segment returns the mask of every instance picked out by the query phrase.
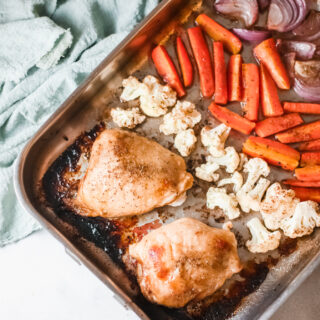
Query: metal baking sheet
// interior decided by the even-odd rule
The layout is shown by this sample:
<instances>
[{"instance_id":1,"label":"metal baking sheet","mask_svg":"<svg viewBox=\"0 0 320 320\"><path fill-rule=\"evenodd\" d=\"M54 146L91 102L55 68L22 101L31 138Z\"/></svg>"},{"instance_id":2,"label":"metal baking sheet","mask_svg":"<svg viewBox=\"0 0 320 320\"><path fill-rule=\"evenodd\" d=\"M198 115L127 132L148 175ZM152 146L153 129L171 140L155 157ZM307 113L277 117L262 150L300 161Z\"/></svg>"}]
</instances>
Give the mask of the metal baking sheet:
<instances>
[{"instance_id":1,"label":"metal baking sheet","mask_svg":"<svg viewBox=\"0 0 320 320\"><path fill-rule=\"evenodd\" d=\"M224 218L214 219L219 213L205 208L205 194L210 184L196 179L193 187L189 193L187 202L179 208L165 207L139 217L112 220L83 217L75 213L72 201L79 180L84 171L89 158L92 144L95 138L103 128L113 126L110 117L110 108L120 105L121 83L122 79L132 74L141 79L148 74L157 75L149 57L152 47L159 43L165 43L171 55L175 56L173 43L177 33L185 36L182 28L192 26L194 19L199 12L206 12L215 19L230 27L238 24L213 13L211 2L168 0L162 2L96 69L85 83L77 89L59 109L44 125L24 149L17 163L15 175L15 187L19 200L29 213L34 215L44 226L107 285L122 301L136 312L141 319L267 319L285 299L312 271L319 263L319 253L320 234L317 230L311 236L297 240L283 239L280 248L270 254L251 255L243 245L250 236L244 223L255 214L244 214L233 223L239 246L239 254L245 266L242 272L226 282L222 289L210 297L198 303L191 303L184 308L176 310L166 308L149 303L141 294L126 258L126 250L129 244L140 239L143 234L158 226L183 216L192 216L212 226L221 227ZM134 131L153 139L175 152L173 145L173 137L159 134L160 119L149 119ZM208 124L217 124L207 111L210 100L201 98L197 79L185 99L194 102L202 115L202 122L194 129L198 135L202 126ZM193 173L195 167L203 161L204 152L198 140L197 149L186 159L188 170ZM240 151L242 142L247 138L233 130L227 143L236 147ZM289 174L273 167L269 178L273 181L281 180ZM252 60L251 47L246 46L242 54L246 63ZM297 96L291 93L280 93L282 99L298 100ZM240 105L236 103L230 105L231 109L239 111ZM259 23L263 24L266 16L262 15Z\"/></svg>"}]
</instances>

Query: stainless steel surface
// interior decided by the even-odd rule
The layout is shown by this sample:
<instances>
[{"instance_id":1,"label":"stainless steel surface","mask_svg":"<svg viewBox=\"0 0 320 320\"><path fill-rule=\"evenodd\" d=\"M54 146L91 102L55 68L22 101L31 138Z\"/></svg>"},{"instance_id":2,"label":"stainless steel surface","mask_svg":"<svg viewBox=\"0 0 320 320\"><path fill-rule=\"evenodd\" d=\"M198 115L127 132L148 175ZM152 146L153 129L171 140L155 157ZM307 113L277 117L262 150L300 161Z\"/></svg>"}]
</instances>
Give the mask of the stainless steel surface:
<instances>
[{"instance_id":1,"label":"stainless steel surface","mask_svg":"<svg viewBox=\"0 0 320 320\"><path fill-rule=\"evenodd\" d=\"M165 42L174 30L179 30L179 26L182 22L186 22L188 26L192 24L192 19L187 20L193 9L204 10L209 10L208 5L199 8L200 1L166 0L162 2L160 6L154 11L101 63L84 84L80 86L42 127L22 152L18 161L15 174L15 186L18 198L27 211L32 214L85 265L93 272L127 305L131 308L143 319L148 319L147 315L135 302L136 291L131 287L130 282L125 273L117 266L111 260L106 254L91 243L74 237L76 231L69 225L62 221L47 207L42 202L39 195L39 181L52 163L83 131L91 129L98 121L108 119L108 111L110 107L119 104L118 98L119 88L123 78L134 72L142 74L156 73L148 60L148 56L153 43ZM290 255L280 257L278 252L273 255L279 257L279 262L270 271L266 279L257 291L244 299L234 315L234 319L268 319L279 306L314 269L319 263L320 249L319 251L320 232L315 232L312 236L298 241L298 248ZM196 84L189 92L186 99L196 102L200 106L204 118L208 118L206 107L210 102L199 98L199 89ZM158 121L150 119L138 132L153 137L157 131ZM178 216L182 214L194 215L195 209L204 202L204 198L189 197L188 204L193 206L186 212L174 212ZM240 248L240 255L244 260L254 259L259 262L267 259L268 255L256 256L248 254L244 248ZM250 217L247 215L235 223L235 229L249 237L243 223ZM238 147L245 137L237 133L233 133L228 142ZM272 173L272 180L279 180L282 176L282 170L275 169ZM249 63L251 49L247 47L243 53L245 59ZM231 23L222 17L215 17L225 24ZM291 93L281 95L294 99L298 98ZM166 145L170 145L170 137L160 142ZM195 158L200 156L200 151L194 153ZM237 109L240 105L234 104L230 107ZM203 219L198 213L197 218ZM149 309L155 308L150 304ZM210 223L216 225L215 221Z\"/></svg>"}]
</instances>

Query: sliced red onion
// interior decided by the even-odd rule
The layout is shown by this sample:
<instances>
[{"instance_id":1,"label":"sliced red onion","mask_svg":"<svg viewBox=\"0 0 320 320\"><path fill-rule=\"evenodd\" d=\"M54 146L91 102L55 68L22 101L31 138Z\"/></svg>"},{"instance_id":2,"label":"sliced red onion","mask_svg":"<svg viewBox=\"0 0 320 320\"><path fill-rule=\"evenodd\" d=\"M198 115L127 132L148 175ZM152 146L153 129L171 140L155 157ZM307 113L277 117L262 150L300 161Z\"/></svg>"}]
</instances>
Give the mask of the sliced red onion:
<instances>
[{"instance_id":1,"label":"sliced red onion","mask_svg":"<svg viewBox=\"0 0 320 320\"><path fill-rule=\"evenodd\" d=\"M268 15L267 25L269 30L275 30L280 32L284 32L292 30L297 27L302 23L308 12L306 0L271 0Z\"/></svg>"},{"instance_id":2,"label":"sliced red onion","mask_svg":"<svg viewBox=\"0 0 320 320\"><path fill-rule=\"evenodd\" d=\"M314 41L320 39L320 12L312 11L311 11L309 15L305 21L298 27L293 30L292 33L299 39L303 41Z\"/></svg>"},{"instance_id":3,"label":"sliced red onion","mask_svg":"<svg viewBox=\"0 0 320 320\"><path fill-rule=\"evenodd\" d=\"M320 60L311 60L309 61L296 61L294 65L295 78L294 81L293 88L297 94L308 101L313 102L320 102Z\"/></svg>"},{"instance_id":4,"label":"sliced red onion","mask_svg":"<svg viewBox=\"0 0 320 320\"><path fill-rule=\"evenodd\" d=\"M216 10L221 13L227 15L237 18L242 20L246 27L252 26L256 21L258 17L259 11L257 0L216 0L215 5Z\"/></svg>"},{"instance_id":5,"label":"sliced red onion","mask_svg":"<svg viewBox=\"0 0 320 320\"><path fill-rule=\"evenodd\" d=\"M259 7L261 11L265 10L269 5L270 4L270 0L258 0Z\"/></svg>"},{"instance_id":6,"label":"sliced red onion","mask_svg":"<svg viewBox=\"0 0 320 320\"><path fill-rule=\"evenodd\" d=\"M286 53L295 52L296 54L296 58L299 59L304 60L308 60L312 59L315 53L316 49L316 45L310 42L302 41L284 40L282 39L277 39L276 44L279 51L284 54Z\"/></svg>"},{"instance_id":7,"label":"sliced red onion","mask_svg":"<svg viewBox=\"0 0 320 320\"><path fill-rule=\"evenodd\" d=\"M270 38L271 34L271 32L270 31L262 30L250 30L238 28L233 28L232 30L237 36L243 40L254 43L259 43L268 38Z\"/></svg>"},{"instance_id":8,"label":"sliced red onion","mask_svg":"<svg viewBox=\"0 0 320 320\"><path fill-rule=\"evenodd\" d=\"M294 52L290 52L292 53L288 53L283 56L283 61L286 67L289 77L291 80L291 82L293 82L295 75L294 67L296 58L296 53Z\"/></svg>"},{"instance_id":9,"label":"sliced red onion","mask_svg":"<svg viewBox=\"0 0 320 320\"><path fill-rule=\"evenodd\" d=\"M292 87L295 92L301 97L310 102L320 102L320 87L312 87L307 85L300 80L298 79L294 79L293 87Z\"/></svg>"}]
</instances>

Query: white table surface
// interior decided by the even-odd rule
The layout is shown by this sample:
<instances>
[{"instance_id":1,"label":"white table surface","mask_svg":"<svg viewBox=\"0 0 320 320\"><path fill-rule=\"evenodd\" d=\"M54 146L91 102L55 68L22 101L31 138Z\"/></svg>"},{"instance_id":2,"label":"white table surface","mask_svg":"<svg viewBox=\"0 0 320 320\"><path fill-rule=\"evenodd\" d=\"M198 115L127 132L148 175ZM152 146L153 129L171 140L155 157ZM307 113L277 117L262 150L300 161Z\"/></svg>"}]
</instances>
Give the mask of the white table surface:
<instances>
[{"instance_id":1,"label":"white table surface","mask_svg":"<svg viewBox=\"0 0 320 320\"><path fill-rule=\"evenodd\" d=\"M19 242L0 249L0 319L7 320L70 320L75 319L80 320L84 319L105 320L135 320L139 319L130 311L126 310L113 297L112 293L88 270L84 266L80 266L66 254L63 246L46 231L40 231ZM320 281L320 267L289 299L274 316L272 320L284 319L311 320L319 319L320 309L319 299Z\"/></svg>"}]
</instances>

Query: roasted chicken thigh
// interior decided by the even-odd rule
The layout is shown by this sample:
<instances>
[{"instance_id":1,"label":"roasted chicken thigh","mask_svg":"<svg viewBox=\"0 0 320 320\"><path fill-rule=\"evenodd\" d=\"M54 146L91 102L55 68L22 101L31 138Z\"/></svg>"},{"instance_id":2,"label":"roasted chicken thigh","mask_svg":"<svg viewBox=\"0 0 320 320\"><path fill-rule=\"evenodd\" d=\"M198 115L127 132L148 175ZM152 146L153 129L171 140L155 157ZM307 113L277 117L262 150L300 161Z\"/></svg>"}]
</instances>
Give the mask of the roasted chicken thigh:
<instances>
[{"instance_id":1,"label":"roasted chicken thigh","mask_svg":"<svg viewBox=\"0 0 320 320\"><path fill-rule=\"evenodd\" d=\"M117 129L106 129L99 135L93 145L87 171L85 175L80 182L76 201L79 206L85 209L86 214L91 216L118 217L143 214L155 208L173 203L184 197L185 193L193 184L193 176L186 171L186 166L183 158L163 147L156 142L131 132Z\"/></svg>"},{"instance_id":2,"label":"roasted chicken thigh","mask_svg":"<svg viewBox=\"0 0 320 320\"><path fill-rule=\"evenodd\" d=\"M152 231L136 244L132 244L129 248L129 255L137 261L137 277L143 295L152 302L174 308L182 307L192 300L200 300L212 294L224 284L225 280L242 269L237 250L237 242L233 233L222 229L212 228L197 220L190 218L182 218Z\"/></svg>"}]
</instances>

